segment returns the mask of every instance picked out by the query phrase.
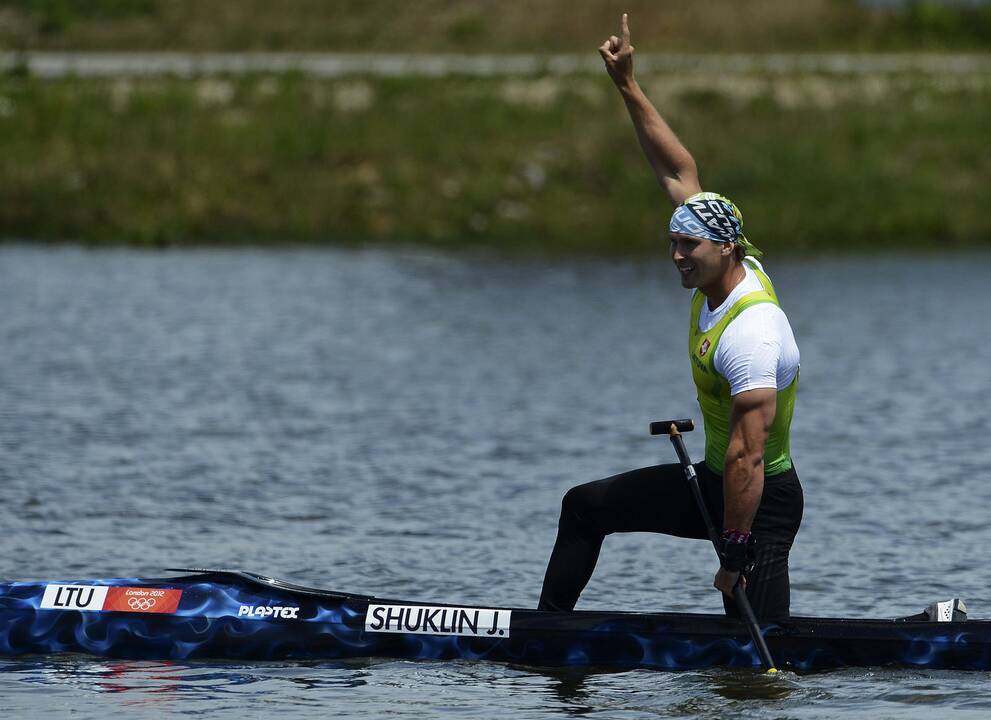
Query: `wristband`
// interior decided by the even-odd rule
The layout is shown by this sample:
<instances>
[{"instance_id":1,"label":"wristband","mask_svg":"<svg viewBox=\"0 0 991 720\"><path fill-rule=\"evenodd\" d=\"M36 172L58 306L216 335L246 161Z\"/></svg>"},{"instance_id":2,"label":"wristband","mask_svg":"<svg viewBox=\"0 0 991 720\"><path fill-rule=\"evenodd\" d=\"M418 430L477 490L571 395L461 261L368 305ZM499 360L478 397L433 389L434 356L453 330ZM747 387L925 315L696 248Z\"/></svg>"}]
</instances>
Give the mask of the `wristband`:
<instances>
[{"instance_id":1,"label":"wristband","mask_svg":"<svg viewBox=\"0 0 991 720\"><path fill-rule=\"evenodd\" d=\"M748 544L751 534L750 532L744 532L733 529L728 529L723 531L721 538L725 543L732 544Z\"/></svg>"},{"instance_id":2,"label":"wristband","mask_svg":"<svg viewBox=\"0 0 991 720\"><path fill-rule=\"evenodd\" d=\"M721 535L719 553L721 567L725 570L732 572L746 573L753 569L755 555L754 550L755 541L750 533L744 533L734 530L727 530Z\"/></svg>"}]
</instances>

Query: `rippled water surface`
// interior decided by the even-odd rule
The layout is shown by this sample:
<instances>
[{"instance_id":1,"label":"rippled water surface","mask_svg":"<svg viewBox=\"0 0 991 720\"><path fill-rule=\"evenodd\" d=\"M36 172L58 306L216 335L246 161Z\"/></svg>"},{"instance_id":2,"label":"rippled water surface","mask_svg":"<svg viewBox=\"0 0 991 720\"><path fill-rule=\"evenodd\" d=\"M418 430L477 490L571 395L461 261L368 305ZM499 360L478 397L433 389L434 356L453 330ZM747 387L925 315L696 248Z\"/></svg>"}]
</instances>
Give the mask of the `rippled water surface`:
<instances>
[{"instance_id":1,"label":"rippled water surface","mask_svg":"<svg viewBox=\"0 0 991 720\"><path fill-rule=\"evenodd\" d=\"M685 350L688 297L665 262L507 261L481 256L449 257L405 251L93 251L5 246L0 255L0 576L18 579L152 575L178 565L239 567L318 586L408 599L533 606L555 532L560 496L572 484L672 458L669 444L645 434L650 419L697 414ZM953 594L967 599L973 617L991 617L986 548L991 546L989 465L991 254L767 262L802 349L802 381L792 446L806 493L806 517L792 556L793 613L868 617L905 615ZM16 716L75 711L77 716L195 714L207 716L395 717L750 717L986 717L991 711L991 674L858 669L771 681L749 672L540 672L488 663L150 663L67 657L0 659L0 706ZM610 536L580 608L719 612L712 552L704 543L647 535ZM688 449L701 456L701 436L693 436Z\"/></svg>"}]
</instances>

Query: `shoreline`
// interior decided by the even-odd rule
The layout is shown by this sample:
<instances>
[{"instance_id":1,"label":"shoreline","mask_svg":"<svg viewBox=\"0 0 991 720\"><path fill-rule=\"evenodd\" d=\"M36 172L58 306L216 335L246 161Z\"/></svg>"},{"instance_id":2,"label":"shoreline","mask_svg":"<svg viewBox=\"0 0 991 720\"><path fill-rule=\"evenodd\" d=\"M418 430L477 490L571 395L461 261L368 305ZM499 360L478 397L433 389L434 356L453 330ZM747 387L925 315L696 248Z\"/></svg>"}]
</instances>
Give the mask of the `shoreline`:
<instances>
[{"instance_id":1,"label":"shoreline","mask_svg":"<svg viewBox=\"0 0 991 720\"><path fill-rule=\"evenodd\" d=\"M334 78L357 76L382 77L429 77L471 76L476 77L602 74L602 60L593 52L578 54L476 54L253 52L186 52L0 51L0 72L20 73L39 78L94 77L198 77L228 75L299 73L315 77ZM720 73L734 75L808 73L826 75L861 75L919 73L944 75L991 74L991 53L857 53L836 53L700 54L674 53L638 53L637 70L641 74L696 73Z\"/></svg>"}]
</instances>

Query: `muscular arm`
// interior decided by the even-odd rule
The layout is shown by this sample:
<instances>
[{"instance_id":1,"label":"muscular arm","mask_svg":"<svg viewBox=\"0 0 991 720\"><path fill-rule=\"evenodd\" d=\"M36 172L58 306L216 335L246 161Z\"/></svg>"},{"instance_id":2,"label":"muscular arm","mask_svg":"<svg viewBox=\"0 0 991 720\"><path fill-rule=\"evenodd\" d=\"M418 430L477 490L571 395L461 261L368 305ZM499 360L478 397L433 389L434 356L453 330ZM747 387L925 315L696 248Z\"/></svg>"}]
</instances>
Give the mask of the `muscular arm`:
<instances>
[{"instance_id":1,"label":"muscular arm","mask_svg":"<svg viewBox=\"0 0 991 720\"><path fill-rule=\"evenodd\" d=\"M775 416L777 390L772 388L760 388L739 393L732 399L730 440L725 459L724 480L724 528L749 532L761 499L764 483L764 469L763 460L766 441Z\"/></svg>"},{"instance_id":2,"label":"muscular arm","mask_svg":"<svg viewBox=\"0 0 991 720\"><path fill-rule=\"evenodd\" d=\"M641 146L658 180L666 192L673 205L677 206L690 196L701 191L696 163L694 159L643 92L634 78L632 60L634 49L631 44L627 15L622 16L622 37L611 36L599 49L609 74L623 97Z\"/></svg>"},{"instance_id":3,"label":"muscular arm","mask_svg":"<svg viewBox=\"0 0 991 720\"><path fill-rule=\"evenodd\" d=\"M628 82L617 86L623 98L632 121L641 147L658 180L674 206L680 205L687 198L701 191L695 160L646 96L636 81L631 77Z\"/></svg>"},{"instance_id":4,"label":"muscular arm","mask_svg":"<svg viewBox=\"0 0 991 720\"><path fill-rule=\"evenodd\" d=\"M761 500L764 484L763 456L767 438L776 412L776 388L761 388L742 392L732 398L730 440L725 458L724 477L724 529L749 532ZM714 587L732 597L734 586L738 583L739 574L720 567L714 579Z\"/></svg>"}]
</instances>

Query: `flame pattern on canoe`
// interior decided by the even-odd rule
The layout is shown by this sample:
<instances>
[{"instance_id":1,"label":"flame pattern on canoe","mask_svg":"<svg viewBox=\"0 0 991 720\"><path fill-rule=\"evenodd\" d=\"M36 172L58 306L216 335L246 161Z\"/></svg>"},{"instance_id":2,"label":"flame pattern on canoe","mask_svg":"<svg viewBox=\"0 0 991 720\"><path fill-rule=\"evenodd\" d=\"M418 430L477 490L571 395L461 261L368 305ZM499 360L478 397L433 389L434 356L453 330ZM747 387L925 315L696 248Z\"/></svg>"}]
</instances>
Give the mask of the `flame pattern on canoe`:
<instances>
[{"instance_id":1,"label":"flame pattern on canoe","mask_svg":"<svg viewBox=\"0 0 991 720\"><path fill-rule=\"evenodd\" d=\"M215 571L177 578L0 583L0 655L73 652L110 657L181 660L203 658L275 660L292 659L338 659L375 656L427 660L490 660L537 666L610 666L677 670L710 667L759 667L759 661L744 627L721 616L590 612L560 613L514 610L510 635L504 638L426 634L367 632L364 625L369 602L398 602L301 588L248 574ZM764 630L778 664L801 672L846 666L893 665L933 668L991 669L991 622L923 623L798 618ZM182 589L182 596L175 613L88 611L41 608L46 587L53 584ZM244 615L244 608L278 607L298 608L288 617Z\"/></svg>"}]
</instances>

